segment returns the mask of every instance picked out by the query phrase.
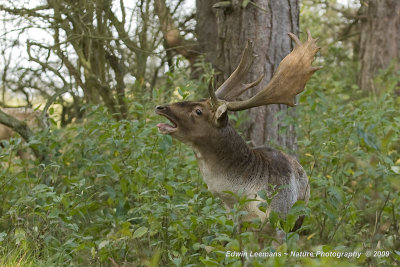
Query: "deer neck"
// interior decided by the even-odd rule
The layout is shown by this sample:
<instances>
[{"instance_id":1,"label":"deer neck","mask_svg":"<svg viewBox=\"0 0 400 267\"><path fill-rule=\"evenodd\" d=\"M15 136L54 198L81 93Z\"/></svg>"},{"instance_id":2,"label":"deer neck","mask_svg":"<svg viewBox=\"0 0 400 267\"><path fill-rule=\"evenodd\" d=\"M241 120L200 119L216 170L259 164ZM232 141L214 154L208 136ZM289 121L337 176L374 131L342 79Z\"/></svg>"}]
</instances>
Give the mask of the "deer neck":
<instances>
[{"instance_id":1,"label":"deer neck","mask_svg":"<svg viewBox=\"0 0 400 267\"><path fill-rule=\"evenodd\" d=\"M243 165L249 162L249 161L252 156L252 152L245 142L233 128L229 125L221 129L220 129L216 135L211 138L207 138L206 140L200 140L192 146L199 164L200 169L204 176L207 174L212 176L229 175L243 171Z\"/></svg>"}]
</instances>

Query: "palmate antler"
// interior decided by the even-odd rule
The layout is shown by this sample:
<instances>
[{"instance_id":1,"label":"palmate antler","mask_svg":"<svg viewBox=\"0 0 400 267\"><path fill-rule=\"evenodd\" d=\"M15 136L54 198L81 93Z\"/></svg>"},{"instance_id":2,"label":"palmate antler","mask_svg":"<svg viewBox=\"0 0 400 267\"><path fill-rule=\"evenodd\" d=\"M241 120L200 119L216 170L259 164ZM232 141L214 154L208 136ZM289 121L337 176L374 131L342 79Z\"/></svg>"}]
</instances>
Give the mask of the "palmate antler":
<instances>
[{"instance_id":1,"label":"palmate antler","mask_svg":"<svg viewBox=\"0 0 400 267\"><path fill-rule=\"evenodd\" d=\"M307 31L308 37L307 41L303 43L293 34L289 33L290 38L294 41L296 45L293 51L282 60L271 80L261 91L249 99L242 101L232 101L248 89L257 85L262 79L264 74L254 82L249 84L242 84L241 82L251 65L253 58L252 43L248 42L244 51L240 62L237 68L225 82L214 92L210 85L209 91L213 105L217 106L225 102L228 110L237 111L259 106L271 104L285 104L291 106L295 106L294 97L303 91L307 81L312 75L316 71L323 67L315 67L311 66L315 55L319 49L316 43L316 39L313 39L309 31Z\"/></svg>"}]
</instances>

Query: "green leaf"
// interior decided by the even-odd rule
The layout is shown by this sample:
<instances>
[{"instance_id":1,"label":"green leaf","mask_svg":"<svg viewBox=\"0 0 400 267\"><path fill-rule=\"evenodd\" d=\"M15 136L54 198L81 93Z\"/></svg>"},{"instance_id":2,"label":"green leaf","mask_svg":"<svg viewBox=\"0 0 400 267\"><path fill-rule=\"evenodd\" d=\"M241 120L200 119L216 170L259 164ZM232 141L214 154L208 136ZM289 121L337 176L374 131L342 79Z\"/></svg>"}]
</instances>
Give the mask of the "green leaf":
<instances>
[{"instance_id":1,"label":"green leaf","mask_svg":"<svg viewBox=\"0 0 400 267\"><path fill-rule=\"evenodd\" d=\"M107 240L103 240L98 246L98 248L99 250L105 247L109 244L109 241Z\"/></svg>"},{"instance_id":2,"label":"green leaf","mask_svg":"<svg viewBox=\"0 0 400 267\"><path fill-rule=\"evenodd\" d=\"M399 174L400 174L400 166L391 166L391 169L394 173Z\"/></svg>"},{"instance_id":3,"label":"green leaf","mask_svg":"<svg viewBox=\"0 0 400 267\"><path fill-rule=\"evenodd\" d=\"M134 232L132 237L133 239L142 237L142 236L148 232L148 228L143 226L135 230L135 232Z\"/></svg>"},{"instance_id":4,"label":"green leaf","mask_svg":"<svg viewBox=\"0 0 400 267\"><path fill-rule=\"evenodd\" d=\"M264 200L268 200L268 196L267 195L266 190L261 190L257 192L258 196Z\"/></svg>"},{"instance_id":5,"label":"green leaf","mask_svg":"<svg viewBox=\"0 0 400 267\"><path fill-rule=\"evenodd\" d=\"M1 232L0 235L0 242L2 242L5 238L7 235L7 233L5 232Z\"/></svg>"}]
</instances>

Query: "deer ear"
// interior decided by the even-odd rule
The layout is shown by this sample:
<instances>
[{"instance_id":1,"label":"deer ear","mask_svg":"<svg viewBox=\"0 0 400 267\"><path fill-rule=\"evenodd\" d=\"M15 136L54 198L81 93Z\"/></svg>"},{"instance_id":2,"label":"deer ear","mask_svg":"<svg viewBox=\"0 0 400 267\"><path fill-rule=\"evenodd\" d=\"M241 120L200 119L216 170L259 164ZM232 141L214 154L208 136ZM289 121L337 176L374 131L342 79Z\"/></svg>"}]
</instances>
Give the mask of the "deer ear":
<instances>
[{"instance_id":1,"label":"deer ear","mask_svg":"<svg viewBox=\"0 0 400 267\"><path fill-rule=\"evenodd\" d=\"M219 127L226 125L228 118L227 113L228 115L227 105L228 104L224 103L218 107L216 111L214 116L214 120L215 124Z\"/></svg>"}]
</instances>

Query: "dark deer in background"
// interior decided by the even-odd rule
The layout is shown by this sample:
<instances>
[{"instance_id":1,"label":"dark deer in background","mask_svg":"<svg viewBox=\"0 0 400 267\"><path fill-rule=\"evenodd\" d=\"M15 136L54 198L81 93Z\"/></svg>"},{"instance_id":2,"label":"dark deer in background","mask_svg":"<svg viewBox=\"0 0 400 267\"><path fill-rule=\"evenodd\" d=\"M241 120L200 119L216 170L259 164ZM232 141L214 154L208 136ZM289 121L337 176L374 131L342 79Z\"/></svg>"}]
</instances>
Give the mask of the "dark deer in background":
<instances>
[{"instance_id":1,"label":"dark deer in background","mask_svg":"<svg viewBox=\"0 0 400 267\"><path fill-rule=\"evenodd\" d=\"M39 120L40 116L40 112L34 110L30 108L1 108L0 110L12 116L21 121L22 121L26 122L29 127L34 129L35 128L39 128L40 126ZM10 128L2 124L0 124L0 141L3 140L7 140L16 135L16 133Z\"/></svg>"},{"instance_id":2,"label":"dark deer in background","mask_svg":"<svg viewBox=\"0 0 400 267\"><path fill-rule=\"evenodd\" d=\"M41 128L47 127L47 116L42 117L41 111L23 107L17 108L0 108L0 112L1 111L13 117L18 120L25 122L29 129L33 130ZM3 124L0 123L0 148L3 140L8 140L18 134L12 129ZM17 153L21 158L25 160L32 156L26 151L19 150Z\"/></svg>"},{"instance_id":3,"label":"dark deer in background","mask_svg":"<svg viewBox=\"0 0 400 267\"><path fill-rule=\"evenodd\" d=\"M158 123L159 133L168 134L190 146L195 153L201 172L209 190L216 196L222 199L227 208L232 208L235 203L235 198L223 191L230 191L235 193L242 192L249 198L263 201L256 193L262 189L272 196L272 187L278 190L265 213L258 208L259 201L247 202L245 208L248 213L242 220L251 220L259 217L263 222L272 210L277 212L284 216L296 201L301 200L308 202L310 193L307 175L302 167L295 158L277 150L266 147L250 148L228 122L228 111L237 111L270 104L283 104L294 106L294 99L296 95L303 91L306 83L313 73L321 68L311 66L315 55L319 49L316 45L316 40L308 33L308 40L302 44L297 37L290 32L289 35L296 45L293 51L283 59L268 85L254 96L247 100L241 101L234 100L248 89L257 85L262 80L263 75L255 82L248 84L243 84L243 79L250 67L253 59L252 44L248 41L240 62L237 68L225 82L214 92L211 81L209 88L210 99L195 101L189 101L157 106L155 111L169 120L172 124Z\"/></svg>"}]
</instances>

